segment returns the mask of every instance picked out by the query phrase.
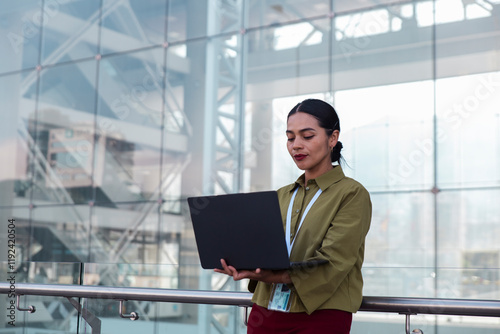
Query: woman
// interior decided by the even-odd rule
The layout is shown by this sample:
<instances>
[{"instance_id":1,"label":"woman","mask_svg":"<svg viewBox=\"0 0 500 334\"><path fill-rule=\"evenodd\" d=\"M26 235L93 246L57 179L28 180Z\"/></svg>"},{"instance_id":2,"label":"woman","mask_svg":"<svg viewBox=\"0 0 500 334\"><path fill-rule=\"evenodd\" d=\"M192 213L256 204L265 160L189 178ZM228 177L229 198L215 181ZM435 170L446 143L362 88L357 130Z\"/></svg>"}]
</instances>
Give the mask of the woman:
<instances>
[{"instance_id":1,"label":"woman","mask_svg":"<svg viewBox=\"0 0 500 334\"><path fill-rule=\"evenodd\" d=\"M288 139L287 148L298 168L305 171L294 183L279 189L278 194L289 249L290 261L327 262L315 266L276 271L258 269L253 271L238 271L221 260L223 271L216 268L216 272L228 274L236 280L250 278L249 290L254 293L252 300L254 304L248 322L248 333L254 334L267 333L350 333L352 314L358 310L361 304L363 283L361 271L364 256L365 240L371 222L371 202L367 190L355 180L344 176L340 163L342 145L339 139L340 129L339 118L333 107L327 103L317 99L307 99L294 107L288 115L286 135Z\"/></svg>"}]
</instances>

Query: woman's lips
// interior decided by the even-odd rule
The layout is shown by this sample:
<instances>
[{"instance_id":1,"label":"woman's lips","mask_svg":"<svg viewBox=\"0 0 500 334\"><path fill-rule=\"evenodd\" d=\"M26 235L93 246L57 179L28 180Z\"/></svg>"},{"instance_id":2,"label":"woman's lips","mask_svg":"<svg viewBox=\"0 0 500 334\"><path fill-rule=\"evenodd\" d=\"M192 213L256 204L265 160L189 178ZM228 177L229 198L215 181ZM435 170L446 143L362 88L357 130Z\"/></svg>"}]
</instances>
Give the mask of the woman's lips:
<instances>
[{"instance_id":1,"label":"woman's lips","mask_svg":"<svg viewBox=\"0 0 500 334\"><path fill-rule=\"evenodd\" d=\"M294 155L294 158L298 161L300 161L306 158L306 155L300 154L296 154L298 155Z\"/></svg>"}]
</instances>

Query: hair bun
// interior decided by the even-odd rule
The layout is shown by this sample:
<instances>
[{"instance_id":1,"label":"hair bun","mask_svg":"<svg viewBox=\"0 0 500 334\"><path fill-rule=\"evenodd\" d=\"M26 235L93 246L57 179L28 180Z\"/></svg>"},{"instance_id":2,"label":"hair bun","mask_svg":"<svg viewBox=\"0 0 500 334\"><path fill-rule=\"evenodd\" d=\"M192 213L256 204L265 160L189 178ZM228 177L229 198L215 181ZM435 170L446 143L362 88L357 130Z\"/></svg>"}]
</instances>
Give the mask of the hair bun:
<instances>
[{"instance_id":1,"label":"hair bun","mask_svg":"<svg viewBox=\"0 0 500 334\"><path fill-rule=\"evenodd\" d=\"M341 155L341 151L343 147L342 143L339 141L337 141L337 143L333 149L332 148L331 157L331 161L333 162L337 162L340 164Z\"/></svg>"}]
</instances>

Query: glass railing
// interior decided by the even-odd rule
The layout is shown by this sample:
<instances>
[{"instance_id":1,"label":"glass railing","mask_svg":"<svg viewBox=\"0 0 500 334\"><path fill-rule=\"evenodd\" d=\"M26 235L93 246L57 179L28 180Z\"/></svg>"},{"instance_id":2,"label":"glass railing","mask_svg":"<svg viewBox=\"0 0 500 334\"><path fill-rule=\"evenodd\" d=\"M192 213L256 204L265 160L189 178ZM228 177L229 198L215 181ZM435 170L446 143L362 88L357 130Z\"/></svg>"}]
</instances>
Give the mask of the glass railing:
<instances>
[{"instance_id":1,"label":"glass railing","mask_svg":"<svg viewBox=\"0 0 500 334\"><path fill-rule=\"evenodd\" d=\"M6 263L0 264L0 294L5 294L7 298L0 298L0 315L5 314L0 324L0 333L12 333L14 329L24 328L41 333L149 333L245 333L245 306L251 306L251 294L246 291L246 282L236 283L224 276L200 269L197 265L179 267L174 265L138 264L45 263L33 262L26 265L26 270L11 272ZM481 334L497 333L500 328L500 302L498 296L500 285L495 279L500 271L496 269L485 270L441 269L437 272L420 268L367 268L365 270L365 296L361 311L355 314L351 333L401 333L416 329L426 333L455 333L459 332ZM129 321L134 313L139 315L139 321ZM37 310L33 313L19 309L29 310L31 305ZM120 300L123 300L122 314L120 317ZM21 294L18 306L15 296ZM101 282L115 282L107 286ZM443 290L434 290L441 285Z\"/></svg>"},{"instance_id":2,"label":"glass railing","mask_svg":"<svg viewBox=\"0 0 500 334\"><path fill-rule=\"evenodd\" d=\"M16 289L24 284L34 284L79 286L81 282L83 265L79 263L67 263L25 262L14 261L10 263L0 263L0 281L9 284L6 292L6 298L0 298L0 333L21 333L20 329L32 330L42 333L76 333L79 320L79 315L68 299L55 296L50 294L42 295L30 295L22 296L19 300L19 308L24 309L34 306L36 311L32 313L17 310L16 303L16 295L20 292Z\"/></svg>"}]
</instances>

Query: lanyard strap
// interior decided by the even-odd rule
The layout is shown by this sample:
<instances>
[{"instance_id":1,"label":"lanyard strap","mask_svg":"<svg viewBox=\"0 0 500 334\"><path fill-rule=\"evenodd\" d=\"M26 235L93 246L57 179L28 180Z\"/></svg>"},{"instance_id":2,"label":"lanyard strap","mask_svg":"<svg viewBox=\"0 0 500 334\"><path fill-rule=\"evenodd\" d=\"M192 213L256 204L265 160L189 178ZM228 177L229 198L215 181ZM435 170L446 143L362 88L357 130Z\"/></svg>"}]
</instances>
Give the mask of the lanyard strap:
<instances>
[{"instance_id":1,"label":"lanyard strap","mask_svg":"<svg viewBox=\"0 0 500 334\"><path fill-rule=\"evenodd\" d=\"M301 220L297 229L297 231L293 240L291 240L291 219L293 206L296 195L298 191L298 187L297 187L292 197L287 211L286 226L286 243L289 257L290 257L291 251L295 240L304 221L304 220L310 209L319 196L320 196L323 190L319 189L309 203L304 212L302 216Z\"/></svg>"}]
</instances>

